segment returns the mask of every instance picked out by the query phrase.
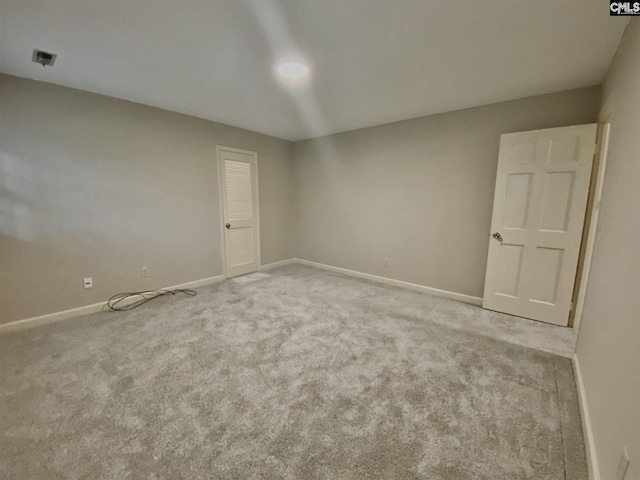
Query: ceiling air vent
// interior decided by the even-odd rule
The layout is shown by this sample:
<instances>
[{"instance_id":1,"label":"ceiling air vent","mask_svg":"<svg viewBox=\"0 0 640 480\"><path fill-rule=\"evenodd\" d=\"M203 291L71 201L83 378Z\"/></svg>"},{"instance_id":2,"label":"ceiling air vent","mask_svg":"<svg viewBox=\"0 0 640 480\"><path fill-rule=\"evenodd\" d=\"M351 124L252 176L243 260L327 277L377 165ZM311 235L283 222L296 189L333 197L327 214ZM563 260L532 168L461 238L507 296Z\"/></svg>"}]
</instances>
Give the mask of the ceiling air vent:
<instances>
[{"instance_id":1,"label":"ceiling air vent","mask_svg":"<svg viewBox=\"0 0 640 480\"><path fill-rule=\"evenodd\" d=\"M32 60L33 62L41 64L43 67L48 65L53 67L57 54L44 51L36 49L33 50Z\"/></svg>"}]
</instances>

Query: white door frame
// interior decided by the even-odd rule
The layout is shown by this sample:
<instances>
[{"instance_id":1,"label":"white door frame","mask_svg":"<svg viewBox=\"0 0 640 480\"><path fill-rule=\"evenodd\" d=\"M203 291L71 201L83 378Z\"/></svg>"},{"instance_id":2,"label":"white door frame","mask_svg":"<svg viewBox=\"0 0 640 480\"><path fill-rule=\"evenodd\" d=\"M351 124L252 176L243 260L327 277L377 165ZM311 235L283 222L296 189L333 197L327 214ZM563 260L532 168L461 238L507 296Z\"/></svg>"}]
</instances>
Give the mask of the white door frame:
<instances>
[{"instance_id":1,"label":"white door frame","mask_svg":"<svg viewBox=\"0 0 640 480\"><path fill-rule=\"evenodd\" d=\"M584 254L579 260L582 264L582 274L577 280L579 283L577 295L575 301L575 310L572 328L578 331L583 311L590 272L596 242L599 229L598 224L601 209L608 153L611 124L613 109L614 98L612 94L605 102L598 116L598 125L602 128L602 132L598 149L599 156L597 169L594 177L591 182L595 182L594 193L588 233L586 239L586 245Z\"/></svg>"},{"instance_id":2,"label":"white door frame","mask_svg":"<svg viewBox=\"0 0 640 480\"><path fill-rule=\"evenodd\" d=\"M255 183L256 205L256 227L257 247L258 271L261 265L260 223L259 203L260 205L259 188L258 165L258 156L257 152L242 149L234 147L230 147L221 145L216 145L217 170L219 194L219 209L221 249L221 255L224 278L228 278L226 255L226 244L224 226L224 202L221 152L227 151L254 156L255 164Z\"/></svg>"}]
</instances>

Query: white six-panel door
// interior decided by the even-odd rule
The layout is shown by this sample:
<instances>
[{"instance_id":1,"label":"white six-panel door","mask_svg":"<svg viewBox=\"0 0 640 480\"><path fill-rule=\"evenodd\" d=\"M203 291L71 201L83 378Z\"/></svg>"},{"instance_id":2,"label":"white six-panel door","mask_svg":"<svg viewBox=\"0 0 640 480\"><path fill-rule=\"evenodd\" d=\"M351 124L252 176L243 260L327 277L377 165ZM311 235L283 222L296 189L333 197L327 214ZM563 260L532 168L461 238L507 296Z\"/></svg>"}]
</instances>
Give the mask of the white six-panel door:
<instances>
[{"instance_id":1,"label":"white six-panel door","mask_svg":"<svg viewBox=\"0 0 640 480\"><path fill-rule=\"evenodd\" d=\"M487 267L483 303L484 308L560 325L567 326L571 304L592 167L597 125L585 125L507 134L501 136Z\"/></svg>"},{"instance_id":2,"label":"white six-panel door","mask_svg":"<svg viewBox=\"0 0 640 480\"><path fill-rule=\"evenodd\" d=\"M220 171L223 218L225 276L232 277L256 271L260 266L259 254L260 250L259 243L258 193L257 170L257 153L233 148L219 146L217 149Z\"/></svg>"}]
</instances>

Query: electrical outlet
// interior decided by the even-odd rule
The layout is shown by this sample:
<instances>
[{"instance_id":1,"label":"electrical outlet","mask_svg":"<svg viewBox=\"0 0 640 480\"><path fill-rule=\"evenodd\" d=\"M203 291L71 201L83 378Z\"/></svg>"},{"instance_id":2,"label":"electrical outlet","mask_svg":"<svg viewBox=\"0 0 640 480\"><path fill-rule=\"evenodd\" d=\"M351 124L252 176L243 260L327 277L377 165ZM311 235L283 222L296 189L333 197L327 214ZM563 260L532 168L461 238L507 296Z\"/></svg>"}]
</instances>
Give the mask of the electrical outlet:
<instances>
[{"instance_id":1,"label":"electrical outlet","mask_svg":"<svg viewBox=\"0 0 640 480\"><path fill-rule=\"evenodd\" d=\"M93 284L92 283L92 277L87 277L83 279L83 285L85 289L87 289L92 288Z\"/></svg>"},{"instance_id":2,"label":"electrical outlet","mask_svg":"<svg viewBox=\"0 0 640 480\"><path fill-rule=\"evenodd\" d=\"M388 258L385 257L384 260L384 265L385 267L389 267L390 263Z\"/></svg>"},{"instance_id":3,"label":"electrical outlet","mask_svg":"<svg viewBox=\"0 0 640 480\"><path fill-rule=\"evenodd\" d=\"M142 267L141 270L141 275L143 278L147 278L149 276L148 267Z\"/></svg>"},{"instance_id":4,"label":"electrical outlet","mask_svg":"<svg viewBox=\"0 0 640 480\"><path fill-rule=\"evenodd\" d=\"M619 460L618 465L616 471L616 480L624 480L627 472L630 461L628 455L626 447L623 447L623 450Z\"/></svg>"}]
</instances>

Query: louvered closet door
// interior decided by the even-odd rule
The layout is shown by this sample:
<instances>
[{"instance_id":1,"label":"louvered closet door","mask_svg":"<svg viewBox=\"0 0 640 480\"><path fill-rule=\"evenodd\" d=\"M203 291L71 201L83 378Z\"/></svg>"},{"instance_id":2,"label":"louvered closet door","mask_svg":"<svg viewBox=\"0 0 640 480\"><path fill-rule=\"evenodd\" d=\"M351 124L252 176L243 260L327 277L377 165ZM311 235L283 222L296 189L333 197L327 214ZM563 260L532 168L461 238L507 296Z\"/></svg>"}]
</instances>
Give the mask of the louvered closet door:
<instances>
[{"instance_id":1,"label":"louvered closet door","mask_svg":"<svg viewBox=\"0 0 640 480\"><path fill-rule=\"evenodd\" d=\"M492 221L483 303L484 308L565 326L568 322L582 234L595 145L596 124L506 134L501 136Z\"/></svg>"},{"instance_id":2,"label":"louvered closet door","mask_svg":"<svg viewBox=\"0 0 640 480\"><path fill-rule=\"evenodd\" d=\"M225 266L226 277L232 277L256 271L259 267L259 238L257 172L257 153L222 147L218 147L218 154L221 172L223 205L223 218Z\"/></svg>"}]
</instances>

